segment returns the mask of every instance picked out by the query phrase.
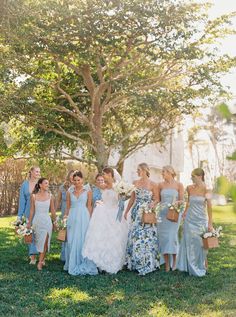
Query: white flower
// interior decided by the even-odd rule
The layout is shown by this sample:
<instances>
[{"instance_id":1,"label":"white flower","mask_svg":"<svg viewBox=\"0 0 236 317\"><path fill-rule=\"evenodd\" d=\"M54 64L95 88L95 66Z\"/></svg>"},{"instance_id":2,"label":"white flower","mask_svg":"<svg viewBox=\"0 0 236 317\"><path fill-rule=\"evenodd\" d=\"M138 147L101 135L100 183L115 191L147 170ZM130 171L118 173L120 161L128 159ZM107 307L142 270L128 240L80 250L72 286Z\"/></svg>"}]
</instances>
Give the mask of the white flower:
<instances>
[{"instance_id":1,"label":"white flower","mask_svg":"<svg viewBox=\"0 0 236 317\"><path fill-rule=\"evenodd\" d=\"M204 237L205 239L211 237L212 237L212 233L211 232L207 232L203 235L203 239Z\"/></svg>"}]
</instances>

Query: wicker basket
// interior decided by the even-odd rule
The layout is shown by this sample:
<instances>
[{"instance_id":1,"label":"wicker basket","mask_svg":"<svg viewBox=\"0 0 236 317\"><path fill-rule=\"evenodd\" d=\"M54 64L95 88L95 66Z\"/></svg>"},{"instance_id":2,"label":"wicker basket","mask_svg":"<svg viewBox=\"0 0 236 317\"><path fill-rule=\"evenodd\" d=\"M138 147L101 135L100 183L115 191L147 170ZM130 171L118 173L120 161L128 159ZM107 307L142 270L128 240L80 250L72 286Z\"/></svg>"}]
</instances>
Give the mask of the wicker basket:
<instances>
[{"instance_id":1,"label":"wicker basket","mask_svg":"<svg viewBox=\"0 0 236 317\"><path fill-rule=\"evenodd\" d=\"M28 235L25 235L24 238L24 242L27 244L31 244L33 240L33 236L32 233Z\"/></svg>"},{"instance_id":2,"label":"wicker basket","mask_svg":"<svg viewBox=\"0 0 236 317\"><path fill-rule=\"evenodd\" d=\"M209 238L205 238L201 239L203 240L203 248L206 249L216 248L219 247L219 242L217 237L207 237Z\"/></svg>"},{"instance_id":3,"label":"wicker basket","mask_svg":"<svg viewBox=\"0 0 236 317\"><path fill-rule=\"evenodd\" d=\"M147 213L143 212L142 219L142 223L145 224L156 224L157 222L156 213L152 212Z\"/></svg>"},{"instance_id":4,"label":"wicker basket","mask_svg":"<svg viewBox=\"0 0 236 317\"><path fill-rule=\"evenodd\" d=\"M57 236L57 240L62 241L62 242L66 241L66 229L60 229Z\"/></svg>"},{"instance_id":5,"label":"wicker basket","mask_svg":"<svg viewBox=\"0 0 236 317\"><path fill-rule=\"evenodd\" d=\"M179 217L179 213L175 210L177 209L171 208L169 208L167 213L166 218L167 219L172 222L178 222Z\"/></svg>"}]
</instances>

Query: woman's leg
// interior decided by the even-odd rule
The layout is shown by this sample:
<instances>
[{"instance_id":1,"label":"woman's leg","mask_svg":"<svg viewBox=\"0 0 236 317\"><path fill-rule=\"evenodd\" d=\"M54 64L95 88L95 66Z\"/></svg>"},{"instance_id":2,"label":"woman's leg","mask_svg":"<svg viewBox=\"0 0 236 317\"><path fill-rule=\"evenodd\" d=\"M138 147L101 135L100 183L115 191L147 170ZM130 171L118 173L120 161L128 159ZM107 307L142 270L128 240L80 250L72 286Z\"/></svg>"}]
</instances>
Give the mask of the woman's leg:
<instances>
[{"instance_id":1,"label":"woman's leg","mask_svg":"<svg viewBox=\"0 0 236 317\"><path fill-rule=\"evenodd\" d=\"M44 247L44 251L43 252L39 254L39 261L37 266L38 270L42 270L42 268L45 263L45 259L46 253L48 249L48 241L49 235L47 234L45 241Z\"/></svg>"},{"instance_id":2,"label":"woman's leg","mask_svg":"<svg viewBox=\"0 0 236 317\"><path fill-rule=\"evenodd\" d=\"M165 266L165 271L168 272L170 271L169 260L169 254L164 254Z\"/></svg>"},{"instance_id":3,"label":"woman's leg","mask_svg":"<svg viewBox=\"0 0 236 317\"><path fill-rule=\"evenodd\" d=\"M172 254L173 259L172 270L173 271L177 270L176 269L176 254Z\"/></svg>"}]
</instances>

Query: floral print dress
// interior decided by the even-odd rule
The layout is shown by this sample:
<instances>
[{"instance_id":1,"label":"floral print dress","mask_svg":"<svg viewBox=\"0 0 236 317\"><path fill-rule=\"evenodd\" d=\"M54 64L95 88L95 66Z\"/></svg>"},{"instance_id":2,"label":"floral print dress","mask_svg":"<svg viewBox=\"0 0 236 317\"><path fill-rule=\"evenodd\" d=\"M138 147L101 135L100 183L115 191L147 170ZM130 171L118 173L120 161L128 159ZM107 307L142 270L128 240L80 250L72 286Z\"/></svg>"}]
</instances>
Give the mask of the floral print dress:
<instances>
[{"instance_id":1,"label":"floral print dress","mask_svg":"<svg viewBox=\"0 0 236 317\"><path fill-rule=\"evenodd\" d=\"M144 204L151 203L152 199L152 193L150 190L142 188L137 188L135 191L136 198L135 203L132 209L131 214L131 226L129 231L127 248L126 261L129 270L137 270L139 273L139 275L144 275L153 271L159 268L158 240L157 235L157 225L143 224L142 221L142 213L140 207Z\"/></svg>"}]
</instances>

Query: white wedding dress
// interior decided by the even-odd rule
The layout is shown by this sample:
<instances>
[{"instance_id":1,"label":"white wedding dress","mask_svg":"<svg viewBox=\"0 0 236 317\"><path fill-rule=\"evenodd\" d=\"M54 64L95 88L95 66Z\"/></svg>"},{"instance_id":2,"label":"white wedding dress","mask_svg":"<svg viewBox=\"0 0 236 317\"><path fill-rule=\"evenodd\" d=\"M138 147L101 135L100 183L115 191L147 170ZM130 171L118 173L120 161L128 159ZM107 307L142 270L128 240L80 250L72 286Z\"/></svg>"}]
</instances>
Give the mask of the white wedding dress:
<instances>
[{"instance_id":1,"label":"white wedding dress","mask_svg":"<svg viewBox=\"0 0 236 317\"><path fill-rule=\"evenodd\" d=\"M128 228L127 223L122 216L122 221L116 220L118 209L118 194L112 189L102 190L102 201L97 204L93 212L89 225L86 236L82 254L96 264L98 268L112 274L116 273L121 270L125 262L126 249L128 233Z\"/></svg>"}]
</instances>

